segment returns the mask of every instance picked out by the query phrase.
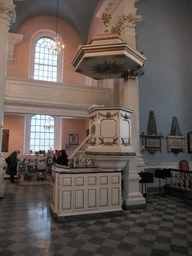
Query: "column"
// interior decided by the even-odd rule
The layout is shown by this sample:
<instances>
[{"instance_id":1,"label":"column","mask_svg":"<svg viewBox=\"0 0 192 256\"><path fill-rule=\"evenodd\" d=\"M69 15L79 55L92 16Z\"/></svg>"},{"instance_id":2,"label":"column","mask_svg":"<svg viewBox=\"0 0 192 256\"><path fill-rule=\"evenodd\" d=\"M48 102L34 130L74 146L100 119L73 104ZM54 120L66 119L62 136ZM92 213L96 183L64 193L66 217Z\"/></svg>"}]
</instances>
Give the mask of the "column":
<instances>
[{"instance_id":1,"label":"column","mask_svg":"<svg viewBox=\"0 0 192 256\"><path fill-rule=\"evenodd\" d=\"M130 159L124 170L123 178L124 182L124 189L123 198L124 206L127 208L135 206L145 205L145 200L140 192L139 186L139 182L140 178L138 174L138 166L143 167L144 163L140 153L140 149L139 118L139 96L138 77L137 79L138 72L132 72L127 72L127 77L125 77L123 85L121 85L123 91L120 95L119 101L123 102L123 106L132 110L133 110L132 123L132 138L134 151L136 154L136 156L130 158ZM115 33L119 35L121 39L134 49L136 49L136 37L135 28L141 20L141 16L136 15L135 0L122 0L117 2L119 3L116 9L111 16L110 26L111 32Z\"/></svg>"},{"instance_id":2,"label":"column","mask_svg":"<svg viewBox=\"0 0 192 256\"><path fill-rule=\"evenodd\" d=\"M8 47L8 32L10 24L15 21L15 5L13 5L13 0L0 0L0 35L1 33L0 40L0 197L4 196L5 187L4 180L4 172L3 168L5 164L5 162L3 158L2 149L2 135L3 131L4 111L4 96L5 92L6 76L7 59Z\"/></svg>"}]
</instances>

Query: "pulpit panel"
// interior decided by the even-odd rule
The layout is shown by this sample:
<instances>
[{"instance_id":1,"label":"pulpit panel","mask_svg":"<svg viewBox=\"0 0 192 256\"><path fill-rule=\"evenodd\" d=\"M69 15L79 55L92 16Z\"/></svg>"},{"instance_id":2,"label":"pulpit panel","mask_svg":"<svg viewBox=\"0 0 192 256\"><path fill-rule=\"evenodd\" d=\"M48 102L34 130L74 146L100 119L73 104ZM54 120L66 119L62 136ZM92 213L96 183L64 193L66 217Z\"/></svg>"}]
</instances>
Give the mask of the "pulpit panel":
<instances>
[{"instance_id":1,"label":"pulpit panel","mask_svg":"<svg viewBox=\"0 0 192 256\"><path fill-rule=\"evenodd\" d=\"M71 205L72 197L72 191L70 190L64 190L66 191L62 191L62 210L71 210L72 208L72 203Z\"/></svg>"}]
</instances>

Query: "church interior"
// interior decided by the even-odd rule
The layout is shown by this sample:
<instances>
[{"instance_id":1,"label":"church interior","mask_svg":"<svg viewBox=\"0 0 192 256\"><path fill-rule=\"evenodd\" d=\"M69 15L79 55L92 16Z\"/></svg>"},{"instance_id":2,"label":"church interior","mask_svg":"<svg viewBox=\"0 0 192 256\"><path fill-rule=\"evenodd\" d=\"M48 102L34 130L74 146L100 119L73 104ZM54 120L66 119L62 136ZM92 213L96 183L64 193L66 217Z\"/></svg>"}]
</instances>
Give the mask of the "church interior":
<instances>
[{"instance_id":1,"label":"church interior","mask_svg":"<svg viewBox=\"0 0 192 256\"><path fill-rule=\"evenodd\" d=\"M1 92L0 101L0 145L2 143L0 163L0 255L99 255L151 255L167 255L171 256L192 255L192 232L191 195L192 181L192 125L191 114L192 78L190 70L192 63L191 53L192 27L192 2L185 0L105 0L93 1L55 0L51 1L33 0L0 0L0 45L0 88ZM5 159L16 149L21 149L19 160L35 162L41 154L55 157L65 148L69 159L68 169L55 165L47 177L47 183L37 174L19 171L23 163L18 164L17 184L10 184L9 175L5 173ZM151 174L152 179L140 184L143 173ZM166 194L167 180L174 193ZM182 161L187 165L187 169L180 170ZM82 188L82 181L88 182L86 188ZM73 215L71 221L64 221L69 215ZM90 169L85 171L85 162ZM71 181L73 189L68 189Z\"/></svg>"}]
</instances>

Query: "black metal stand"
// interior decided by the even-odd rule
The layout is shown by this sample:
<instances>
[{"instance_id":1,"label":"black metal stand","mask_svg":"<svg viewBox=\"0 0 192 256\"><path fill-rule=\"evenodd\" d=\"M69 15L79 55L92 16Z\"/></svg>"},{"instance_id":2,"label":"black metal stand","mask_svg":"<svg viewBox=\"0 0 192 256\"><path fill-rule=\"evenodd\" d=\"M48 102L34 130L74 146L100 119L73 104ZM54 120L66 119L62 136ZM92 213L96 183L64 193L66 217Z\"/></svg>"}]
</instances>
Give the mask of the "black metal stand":
<instances>
[{"instance_id":1,"label":"black metal stand","mask_svg":"<svg viewBox=\"0 0 192 256\"><path fill-rule=\"evenodd\" d=\"M147 193L146 190L147 192L146 183L144 183L145 185L145 193L143 193L143 182L142 185L142 192L143 196L146 200L147 203L153 204L153 202L149 199L147 197Z\"/></svg>"},{"instance_id":2,"label":"black metal stand","mask_svg":"<svg viewBox=\"0 0 192 256\"><path fill-rule=\"evenodd\" d=\"M143 172L139 173L140 177L142 177L142 179L138 182L142 184L142 192L144 199L145 197L146 203L154 204L153 203L151 200L147 199L147 189L146 184L149 183L153 183L153 173L147 172ZM145 184L145 194L143 191L143 184Z\"/></svg>"},{"instance_id":3,"label":"black metal stand","mask_svg":"<svg viewBox=\"0 0 192 256\"><path fill-rule=\"evenodd\" d=\"M166 181L166 186L167 184L167 178L170 177L171 177L171 170L169 169L165 169L166 168L162 169L156 169L155 172L155 177L158 178L159 178L159 193L154 195L158 196L157 195L159 196L166 197L164 193L162 193L161 180L161 179L165 179Z\"/></svg>"}]
</instances>

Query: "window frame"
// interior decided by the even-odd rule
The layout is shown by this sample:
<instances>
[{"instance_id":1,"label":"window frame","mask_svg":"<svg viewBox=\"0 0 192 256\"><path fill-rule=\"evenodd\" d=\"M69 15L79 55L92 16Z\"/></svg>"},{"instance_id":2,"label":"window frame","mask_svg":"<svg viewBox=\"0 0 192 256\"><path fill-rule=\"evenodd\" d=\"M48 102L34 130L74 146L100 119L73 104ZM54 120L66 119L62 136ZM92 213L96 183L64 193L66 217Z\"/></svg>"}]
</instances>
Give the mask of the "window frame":
<instances>
[{"instance_id":1,"label":"window frame","mask_svg":"<svg viewBox=\"0 0 192 256\"><path fill-rule=\"evenodd\" d=\"M50 149L54 150L55 147L54 142L54 138L51 139L50 136L54 136L55 137L54 129L55 125L55 119L53 116L49 115L44 115L36 114L32 116L31 116L30 135L30 150L31 150L33 146L34 148L38 147L40 149L33 149L33 152L43 150L44 150L47 152L49 148ZM49 120L50 117L51 121L51 124L53 121L53 128L48 129L44 127L45 123ZM46 147L46 143L48 143L48 149L45 148L41 148L41 145L40 140L42 140L44 143L44 147ZM34 144L32 146L31 143L32 139L34 142ZM50 143L52 140L53 145L50 145ZM39 135L39 139L37 138L37 134ZM40 143L36 144L38 140L39 140L39 142ZM34 138L31 137L33 134ZM47 137L48 134L48 139ZM33 124L32 122L33 120ZM32 129L33 127L33 131Z\"/></svg>"},{"instance_id":2,"label":"window frame","mask_svg":"<svg viewBox=\"0 0 192 256\"><path fill-rule=\"evenodd\" d=\"M62 118L58 116L56 116L46 113L47 114L41 113L35 113L37 114L25 115L25 121L24 138L24 151L23 149L24 155L29 155L30 147L30 140L31 122L31 117L35 115L48 115L52 116L55 120L54 129L54 149L56 150L60 150L62 145Z\"/></svg>"},{"instance_id":3,"label":"window frame","mask_svg":"<svg viewBox=\"0 0 192 256\"><path fill-rule=\"evenodd\" d=\"M29 71L28 75L29 79L34 79L34 72L35 54L35 49L36 43L39 39L43 37L47 37L53 39L54 41L55 33L56 32L46 29L42 30L37 31L33 36L32 35L30 46L29 66ZM64 55L64 51L62 51L61 54L58 55L57 66L57 82L63 82L63 65ZM36 80L35 78L36 81L47 82L55 83L56 82L41 80ZM59 35L58 36L58 37L61 43L63 44L63 41Z\"/></svg>"}]
</instances>

